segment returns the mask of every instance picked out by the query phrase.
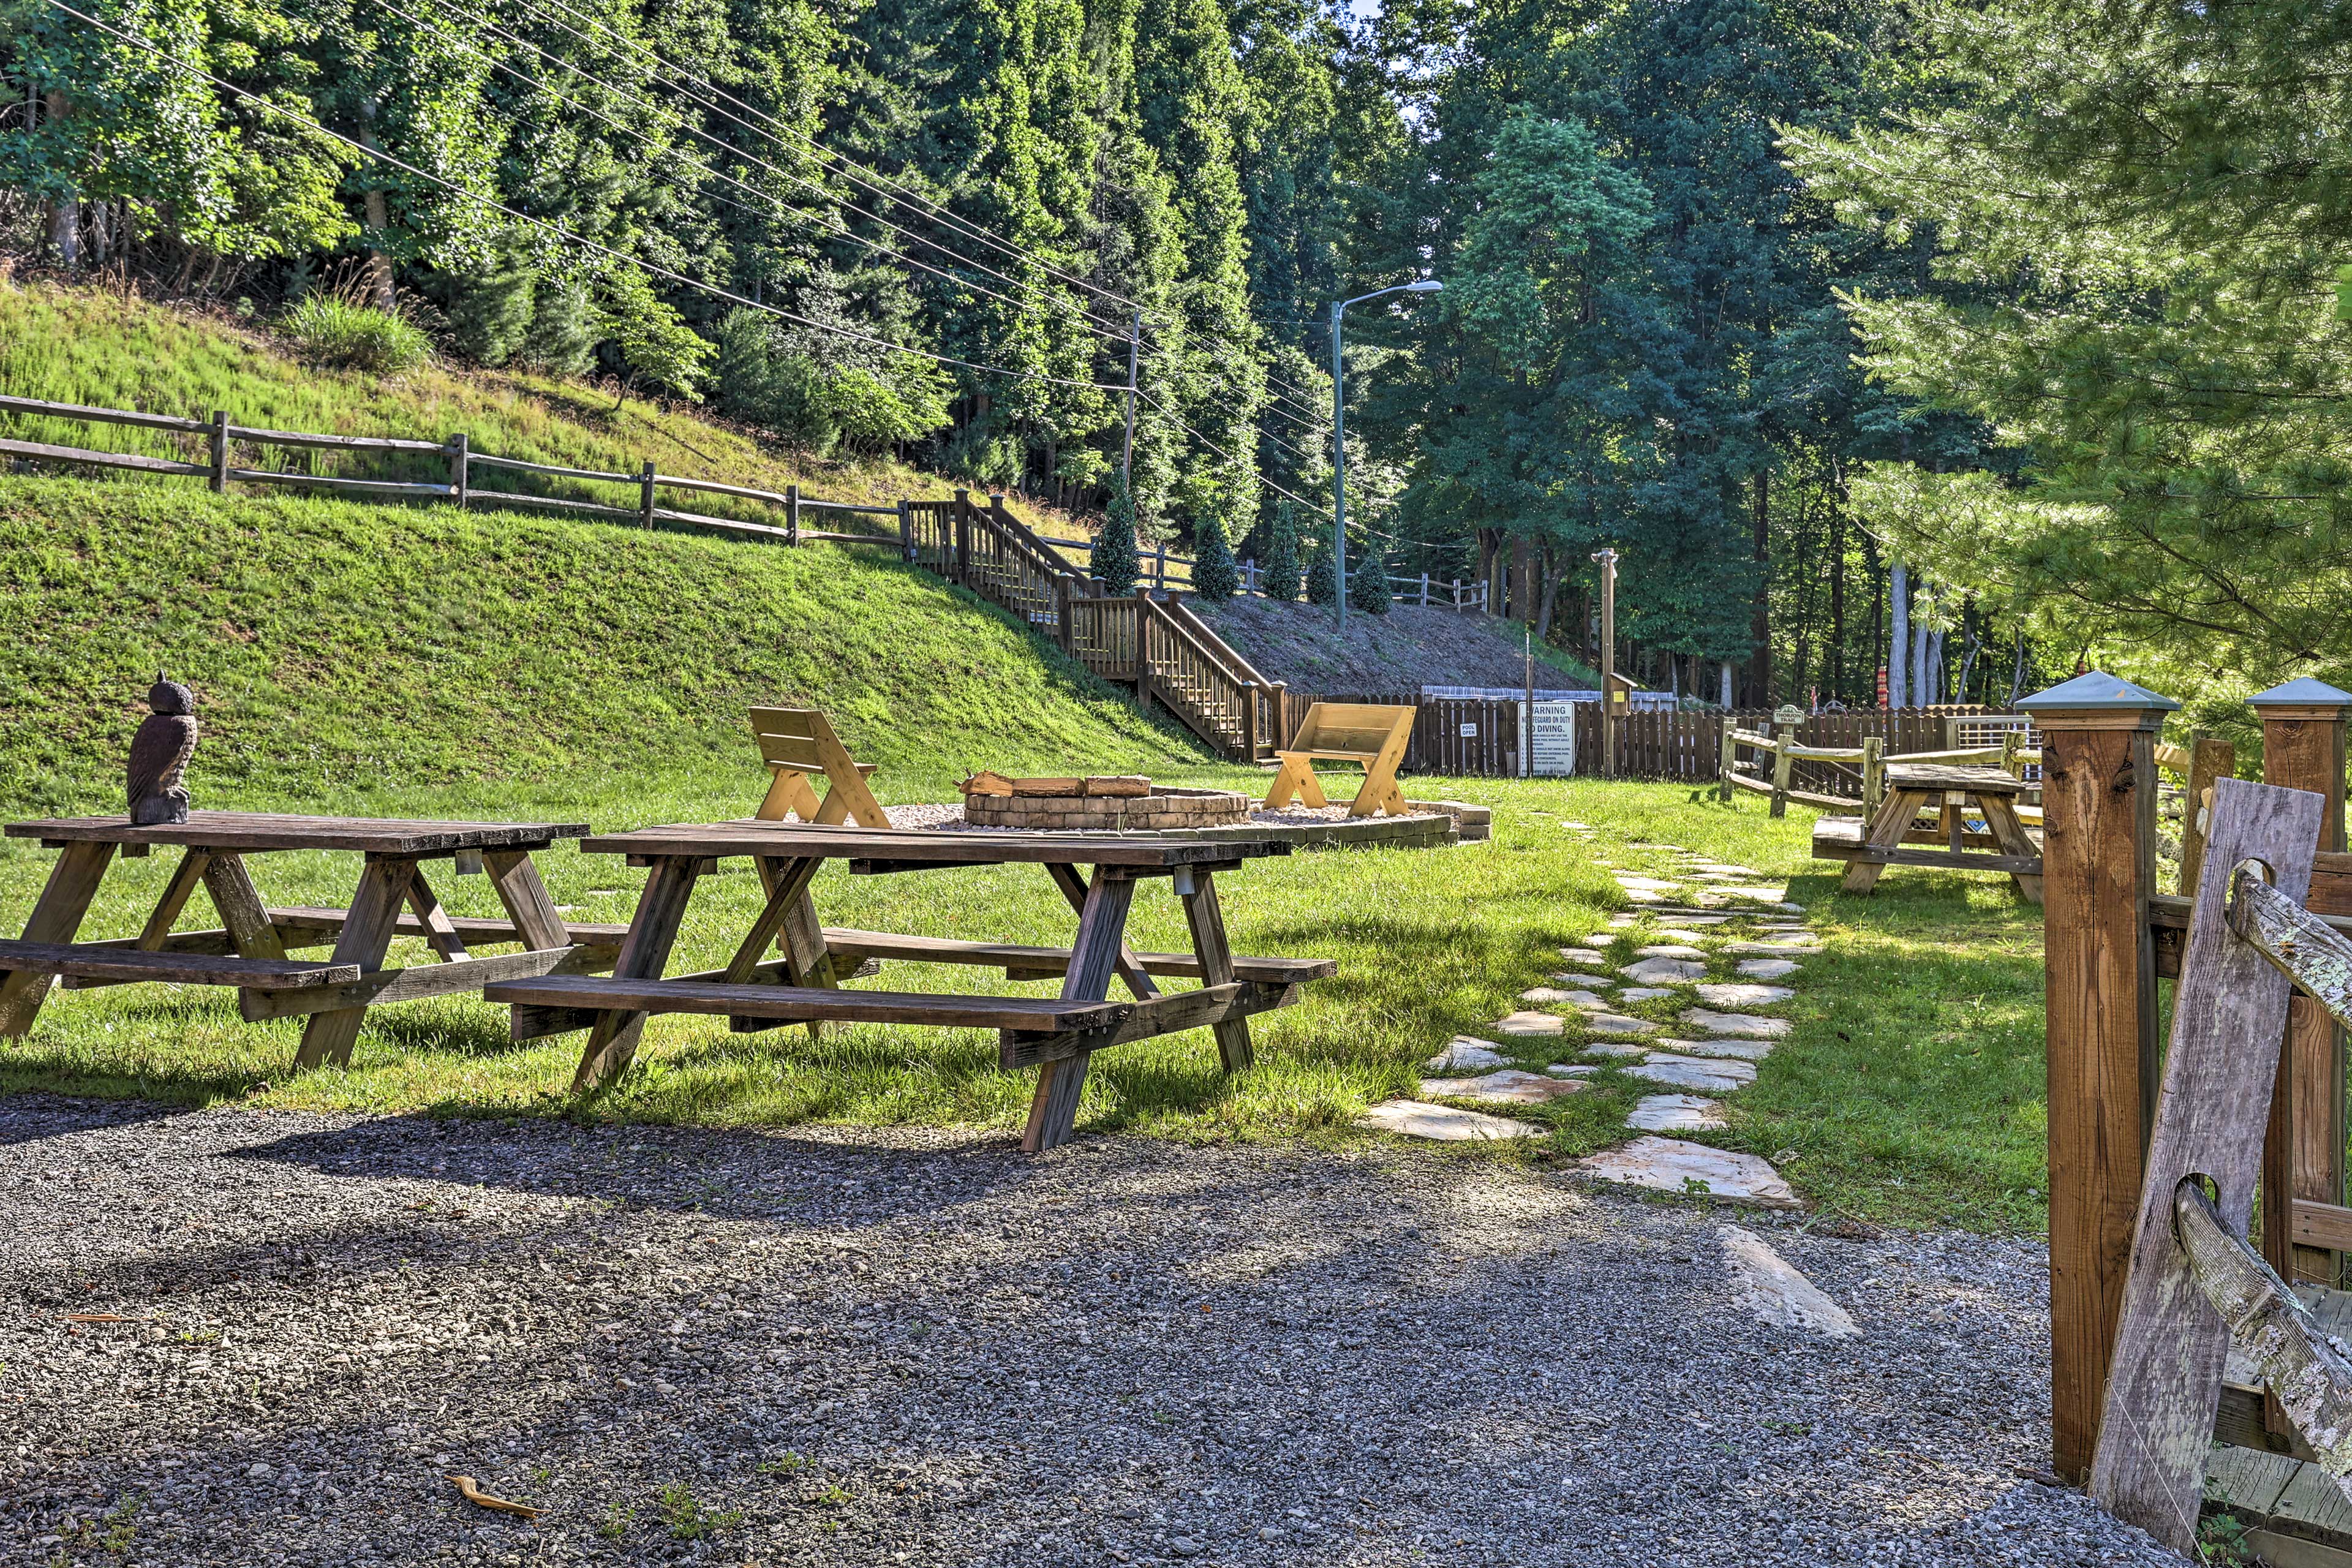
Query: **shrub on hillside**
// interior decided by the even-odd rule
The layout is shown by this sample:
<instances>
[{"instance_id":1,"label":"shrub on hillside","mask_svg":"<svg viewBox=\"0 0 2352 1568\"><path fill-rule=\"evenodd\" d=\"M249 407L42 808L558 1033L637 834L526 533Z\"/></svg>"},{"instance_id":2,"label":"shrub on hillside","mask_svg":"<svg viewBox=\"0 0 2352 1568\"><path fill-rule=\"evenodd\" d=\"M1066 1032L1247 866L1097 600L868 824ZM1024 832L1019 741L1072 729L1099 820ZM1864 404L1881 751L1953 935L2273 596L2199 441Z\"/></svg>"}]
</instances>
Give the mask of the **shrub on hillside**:
<instances>
[{"instance_id":1,"label":"shrub on hillside","mask_svg":"<svg viewBox=\"0 0 2352 1568\"><path fill-rule=\"evenodd\" d=\"M1306 573L1306 595L1310 603L1328 608L1336 608L1339 601L1339 577L1333 552L1327 544L1315 549Z\"/></svg>"},{"instance_id":2,"label":"shrub on hillside","mask_svg":"<svg viewBox=\"0 0 2352 1568\"><path fill-rule=\"evenodd\" d=\"M1139 571L1135 537L1136 512L1132 496L1123 483L1114 491L1092 552L1088 574L1103 583L1108 594L1122 596L1134 593Z\"/></svg>"},{"instance_id":3,"label":"shrub on hillside","mask_svg":"<svg viewBox=\"0 0 2352 1568\"><path fill-rule=\"evenodd\" d=\"M1192 577L1192 588L1199 598L1219 603L1233 596L1240 585L1236 563L1227 542L1222 517L1213 510L1196 521Z\"/></svg>"},{"instance_id":4,"label":"shrub on hillside","mask_svg":"<svg viewBox=\"0 0 2352 1568\"><path fill-rule=\"evenodd\" d=\"M1270 598L1281 602L1294 602L1298 595L1301 574L1299 526L1294 504L1285 500L1276 510L1269 530L1268 545L1261 574L1261 590Z\"/></svg>"},{"instance_id":5,"label":"shrub on hillside","mask_svg":"<svg viewBox=\"0 0 2352 1568\"><path fill-rule=\"evenodd\" d=\"M1378 548L1370 548L1351 575L1350 606L1360 612L1377 616L1386 616L1391 609L1391 602L1385 555Z\"/></svg>"},{"instance_id":6,"label":"shrub on hillside","mask_svg":"<svg viewBox=\"0 0 2352 1568\"><path fill-rule=\"evenodd\" d=\"M281 314L278 325L310 357L325 365L385 374L411 369L430 356L430 342L423 330L403 318L334 293L315 291L305 296Z\"/></svg>"}]
</instances>

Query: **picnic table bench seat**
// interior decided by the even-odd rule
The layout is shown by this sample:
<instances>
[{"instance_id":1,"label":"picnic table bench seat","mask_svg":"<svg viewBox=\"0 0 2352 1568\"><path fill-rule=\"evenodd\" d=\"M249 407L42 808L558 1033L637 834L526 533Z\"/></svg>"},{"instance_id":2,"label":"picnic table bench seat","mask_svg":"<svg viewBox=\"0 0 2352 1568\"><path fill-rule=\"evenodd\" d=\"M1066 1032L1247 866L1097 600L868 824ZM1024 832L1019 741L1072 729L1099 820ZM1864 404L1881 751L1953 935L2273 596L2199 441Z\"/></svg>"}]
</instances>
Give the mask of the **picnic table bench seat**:
<instances>
[{"instance_id":1,"label":"picnic table bench seat","mask_svg":"<svg viewBox=\"0 0 2352 1568\"><path fill-rule=\"evenodd\" d=\"M1048 979L1066 974L1072 957L1070 949L965 941L828 927L823 932L827 949L838 958L855 961L892 961L1003 967L1009 979ZM1339 972L1336 961L1326 959L1257 958L1235 955L1230 960L1233 979L1286 984L1331 977ZM1134 962L1147 974L1172 978L1202 978L1202 960L1191 953L1145 952L1133 954Z\"/></svg>"},{"instance_id":2,"label":"picnic table bench seat","mask_svg":"<svg viewBox=\"0 0 2352 1568\"><path fill-rule=\"evenodd\" d=\"M228 954L141 950L131 944L60 943L0 939L0 971L131 982L147 982L273 989L300 989L355 982L362 973L358 964L247 958Z\"/></svg>"}]
</instances>

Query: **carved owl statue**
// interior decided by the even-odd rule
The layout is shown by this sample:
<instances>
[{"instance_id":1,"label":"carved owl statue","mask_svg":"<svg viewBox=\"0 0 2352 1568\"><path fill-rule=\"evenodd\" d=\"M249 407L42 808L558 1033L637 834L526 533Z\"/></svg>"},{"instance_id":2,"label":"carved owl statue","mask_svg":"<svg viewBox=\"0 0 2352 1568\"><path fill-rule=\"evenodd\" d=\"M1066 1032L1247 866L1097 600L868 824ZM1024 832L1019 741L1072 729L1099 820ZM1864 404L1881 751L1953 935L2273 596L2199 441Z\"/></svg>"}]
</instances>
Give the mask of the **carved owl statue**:
<instances>
[{"instance_id":1,"label":"carved owl statue","mask_svg":"<svg viewBox=\"0 0 2352 1568\"><path fill-rule=\"evenodd\" d=\"M186 821L190 799L182 780L198 741L199 724L194 715L194 693L184 685L168 680L160 670L147 698L151 712L135 731L127 769L127 793L132 826L155 826Z\"/></svg>"}]
</instances>

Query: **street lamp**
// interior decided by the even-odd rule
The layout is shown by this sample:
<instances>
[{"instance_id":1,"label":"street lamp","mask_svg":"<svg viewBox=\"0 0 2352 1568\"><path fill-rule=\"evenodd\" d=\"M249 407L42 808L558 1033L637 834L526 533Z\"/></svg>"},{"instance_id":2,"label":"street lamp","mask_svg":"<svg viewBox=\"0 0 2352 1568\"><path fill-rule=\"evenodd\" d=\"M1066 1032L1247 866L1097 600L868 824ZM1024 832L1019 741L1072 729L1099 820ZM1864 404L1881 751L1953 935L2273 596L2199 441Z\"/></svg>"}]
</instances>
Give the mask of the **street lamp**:
<instances>
[{"instance_id":1,"label":"street lamp","mask_svg":"<svg viewBox=\"0 0 2352 1568\"><path fill-rule=\"evenodd\" d=\"M1440 290L1443 283L1433 279L1425 279L1334 302L1331 308L1330 336L1334 388L1334 545L1339 596L1339 630L1344 637L1349 593L1345 549L1345 506L1344 401L1342 353L1342 319L1347 306L1398 292L1425 294Z\"/></svg>"}]
</instances>

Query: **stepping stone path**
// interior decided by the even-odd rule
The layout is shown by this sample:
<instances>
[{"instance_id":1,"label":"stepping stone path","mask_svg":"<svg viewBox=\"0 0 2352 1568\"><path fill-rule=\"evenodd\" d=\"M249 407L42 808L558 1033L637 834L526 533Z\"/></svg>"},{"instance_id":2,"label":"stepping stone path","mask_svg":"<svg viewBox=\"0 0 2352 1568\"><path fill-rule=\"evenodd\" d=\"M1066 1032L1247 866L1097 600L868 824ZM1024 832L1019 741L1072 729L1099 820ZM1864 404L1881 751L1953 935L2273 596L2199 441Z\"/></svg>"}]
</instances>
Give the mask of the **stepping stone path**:
<instances>
[{"instance_id":1,"label":"stepping stone path","mask_svg":"<svg viewBox=\"0 0 2352 1568\"><path fill-rule=\"evenodd\" d=\"M1623 989L1620 994L1621 1000L1627 1002L1638 1002L1670 997L1678 994L1671 988L1650 986L1633 986Z\"/></svg>"},{"instance_id":2,"label":"stepping stone path","mask_svg":"<svg viewBox=\"0 0 2352 1568\"><path fill-rule=\"evenodd\" d=\"M1559 950L1559 958L1570 963L1599 964L1606 962L1603 952L1585 947L1563 947Z\"/></svg>"},{"instance_id":3,"label":"stepping stone path","mask_svg":"<svg viewBox=\"0 0 2352 1568\"><path fill-rule=\"evenodd\" d=\"M1786 1037L1791 1026L1788 1021L1754 1015L1717 1012L1695 1006L1680 1015L1680 1021L1695 1029L1724 1036L1769 1039Z\"/></svg>"},{"instance_id":4,"label":"stepping stone path","mask_svg":"<svg viewBox=\"0 0 2352 1568\"><path fill-rule=\"evenodd\" d=\"M1620 967L1618 973L1638 984L1652 984L1661 982L1680 983L1701 980L1706 972L1703 962L1666 958L1645 958L1636 963Z\"/></svg>"},{"instance_id":5,"label":"stepping stone path","mask_svg":"<svg viewBox=\"0 0 2352 1568\"><path fill-rule=\"evenodd\" d=\"M1627 1126L1652 1132L1722 1130L1727 1126L1717 1101L1692 1094L1668 1094L1645 1097L1627 1118Z\"/></svg>"},{"instance_id":6,"label":"stepping stone path","mask_svg":"<svg viewBox=\"0 0 2352 1568\"><path fill-rule=\"evenodd\" d=\"M1392 1100L1371 1108L1355 1125L1369 1131L1385 1131L1436 1141L1497 1141L1542 1136L1542 1130L1529 1123L1462 1109L1440 1106L1410 1100Z\"/></svg>"},{"instance_id":7,"label":"stepping stone path","mask_svg":"<svg viewBox=\"0 0 2352 1568\"><path fill-rule=\"evenodd\" d=\"M1743 1080L1721 1072L1708 1070L1709 1065L1653 1059L1621 1069L1628 1076L1664 1085L1714 1093L1730 1093L1745 1086Z\"/></svg>"},{"instance_id":8,"label":"stepping stone path","mask_svg":"<svg viewBox=\"0 0 2352 1568\"><path fill-rule=\"evenodd\" d=\"M1589 989L1566 990L1550 986L1538 986L1523 991L1519 995L1520 1000L1533 1005L1566 1004L1578 1006L1607 1007L1608 1003ZM1608 984L1612 983L1603 980L1601 984Z\"/></svg>"},{"instance_id":9,"label":"stepping stone path","mask_svg":"<svg viewBox=\"0 0 2352 1568\"><path fill-rule=\"evenodd\" d=\"M1746 983L1717 983L1696 985L1694 989L1700 999L1713 1006L1734 1007L1774 1005L1792 999L1796 993L1788 987Z\"/></svg>"},{"instance_id":10,"label":"stepping stone path","mask_svg":"<svg viewBox=\"0 0 2352 1568\"><path fill-rule=\"evenodd\" d=\"M1706 1195L1727 1201L1775 1208L1801 1207L1790 1188L1768 1162L1756 1156L1718 1150L1700 1144L1647 1134L1621 1148L1597 1153L1580 1162L1580 1169L1596 1179L1679 1194Z\"/></svg>"},{"instance_id":11,"label":"stepping stone path","mask_svg":"<svg viewBox=\"0 0 2352 1568\"><path fill-rule=\"evenodd\" d=\"M1795 973L1801 968L1801 964L1784 958L1756 958L1740 961L1736 966L1737 972L1743 976L1757 980L1769 981L1785 978Z\"/></svg>"},{"instance_id":12,"label":"stepping stone path","mask_svg":"<svg viewBox=\"0 0 2352 1568\"><path fill-rule=\"evenodd\" d=\"M1621 1041L1599 1040L1589 1043L1583 1049L1584 1055L1617 1058L1640 1059L1647 1055L1646 1047Z\"/></svg>"},{"instance_id":13,"label":"stepping stone path","mask_svg":"<svg viewBox=\"0 0 2352 1568\"><path fill-rule=\"evenodd\" d=\"M1806 1331L1830 1339L1854 1337L1860 1331L1847 1312L1779 1255L1763 1238L1741 1227L1726 1226L1721 1232L1737 1301L1769 1325Z\"/></svg>"},{"instance_id":14,"label":"stepping stone path","mask_svg":"<svg viewBox=\"0 0 2352 1568\"><path fill-rule=\"evenodd\" d=\"M1647 1020L1609 1013L1595 1013L1588 1016L1584 1021L1588 1026L1599 1033L1622 1036L1633 1035L1645 1035L1656 1032L1662 1026ZM1559 1032L1556 1026L1550 1033ZM1553 1019L1556 1026L1560 1020Z\"/></svg>"},{"instance_id":15,"label":"stepping stone path","mask_svg":"<svg viewBox=\"0 0 2352 1568\"><path fill-rule=\"evenodd\" d=\"M1770 1055L1774 1048L1773 1042L1767 1040L1720 1039L1694 1041L1663 1038L1652 1043L1654 1048L1691 1056L1716 1058L1734 1058L1746 1061L1759 1061Z\"/></svg>"},{"instance_id":16,"label":"stepping stone path","mask_svg":"<svg viewBox=\"0 0 2352 1568\"><path fill-rule=\"evenodd\" d=\"M1555 984L1583 987L1612 986L1618 983L1611 976L1577 972L1565 972L1554 974L1551 978Z\"/></svg>"},{"instance_id":17,"label":"stepping stone path","mask_svg":"<svg viewBox=\"0 0 2352 1568\"><path fill-rule=\"evenodd\" d=\"M1557 1037L1564 1032L1564 1019L1555 1015L1518 1010L1498 1021L1495 1026L1499 1033L1515 1037Z\"/></svg>"},{"instance_id":18,"label":"stepping stone path","mask_svg":"<svg viewBox=\"0 0 2352 1568\"><path fill-rule=\"evenodd\" d=\"M1471 1037L1462 1036L1455 1037L1445 1048L1425 1064L1424 1070L1437 1072L1503 1068L1508 1066L1508 1059L1486 1042Z\"/></svg>"},{"instance_id":19,"label":"stepping stone path","mask_svg":"<svg viewBox=\"0 0 2352 1568\"><path fill-rule=\"evenodd\" d=\"M1580 1079L1588 1078L1598 1073L1600 1069L1597 1066L1578 1064L1565 1064L1557 1063L1547 1066L1546 1072L1555 1077Z\"/></svg>"},{"instance_id":20,"label":"stepping stone path","mask_svg":"<svg viewBox=\"0 0 2352 1568\"><path fill-rule=\"evenodd\" d=\"M1807 955L1819 951L1817 942L1809 935L1801 936L1790 934L1766 941L1737 941L1727 943L1724 952L1736 954L1749 953L1772 956Z\"/></svg>"},{"instance_id":21,"label":"stepping stone path","mask_svg":"<svg viewBox=\"0 0 2352 1568\"><path fill-rule=\"evenodd\" d=\"M1703 950L1685 944L1668 943L1642 946L1633 950L1638 958L1656 958L1703 961L1707 956Z\"/></svg>"},{"instance_id":22,"label":"stepping stone path","mask_svg":"<svg viewBox=\"0 0 2352 1568\"><path fill-rule=\"evenodd\" d=\"M1490 1103L1539 1104L1584 1091L1588 1084L1578 1079L1564 1079L1517 1069L1506 1069L1474 1079L1430 1079L1422 1080L1421 1091L1424 1096L1473 1100Z\"/></svg>"}]
</instances>

